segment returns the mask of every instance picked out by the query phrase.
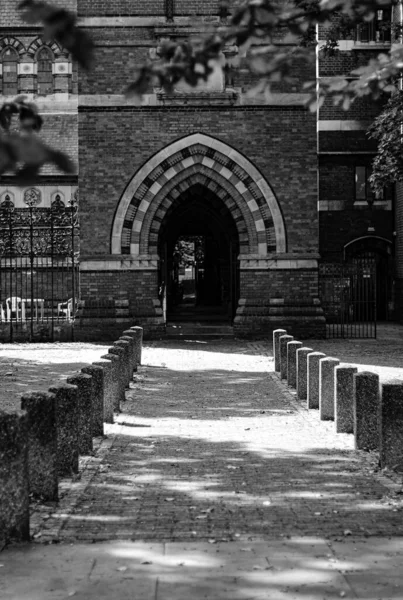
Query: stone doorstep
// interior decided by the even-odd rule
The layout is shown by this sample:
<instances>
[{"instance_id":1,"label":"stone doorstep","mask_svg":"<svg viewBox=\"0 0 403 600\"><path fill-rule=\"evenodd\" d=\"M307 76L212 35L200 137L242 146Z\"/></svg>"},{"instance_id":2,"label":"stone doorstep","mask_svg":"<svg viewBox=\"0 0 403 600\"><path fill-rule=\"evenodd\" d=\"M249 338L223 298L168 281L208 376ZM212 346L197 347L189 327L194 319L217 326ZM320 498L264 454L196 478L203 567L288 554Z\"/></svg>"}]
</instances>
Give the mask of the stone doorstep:
<instances>
[{"instance_id":1,"label":"stone doorstep","mask_svg":"<svg viewBox=\"0 0 403 600\"><path fill-rule=\"evenodd\" d=\"M95 544L28 545L10 546L0 554L2 577L2 599L7 600L53 600L57 597L73 597L78 600L123 600L132 596L134 588L136 600L200 600L208 598L226 600L253 598L291 600L302 596L308 600L322 600L326 598L399 598L396 594L403 589L403 569L399 568L403 562L403 538L388 539L384 538L330 540L314 537L302 536L268 541L258 540L223 543L210 542L164 543L118 541Z\"/></svg>"}]
</instances>

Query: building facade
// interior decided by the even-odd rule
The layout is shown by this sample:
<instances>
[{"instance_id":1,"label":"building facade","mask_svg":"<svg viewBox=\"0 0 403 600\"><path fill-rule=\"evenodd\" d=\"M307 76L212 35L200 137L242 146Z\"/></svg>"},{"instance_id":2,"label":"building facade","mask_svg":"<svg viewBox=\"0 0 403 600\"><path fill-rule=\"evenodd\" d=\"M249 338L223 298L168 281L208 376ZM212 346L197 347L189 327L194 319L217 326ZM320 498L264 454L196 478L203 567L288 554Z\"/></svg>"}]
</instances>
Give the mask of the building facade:
<instances>
[{"instance_id":1,"label":"building facade","mask_svg":"<svg viewBox=\"0 0 403 600\"><path fill-rule=\"evenodd\" d=\"M281 325L301 337L325 336L325 318L320 299L320 260L329 266L373 253L385 292L379 318L392 318L394 297L393 236L393 194L387 190L383 199L373 200L366 182L374 150L364 131L380 106L356 104L346 113L326 103L317 116L306 109L303 82L316 76L325 77L346 72L391 42L379 29L361 30L340 43L340 52L334 57L320 56L318 61L296 66L292 82L278 84L270 96L247 94L255 83L234 46L224 49L225 70L216 70L206 85L193 89L180 85L171 93L150 87L140 107L123 96L139 65L158 56L158 47L165 39L179 40L202 35L214 24L227 19L220 0L131 0L58 2L77 10L81 24L95 41L95 62L91 72L78 72L70 59L56 44L43 43L39 28L22 24L11 0L0 0L2 19L0 27L1 100L21 92L37 100L45 119L43 135L53 144L68 151L78 165L77 176L66 176L50 169L43 173L37 186L44 207L51 207L56 194L63 202L80 192L80 279L75 330L77 339L113 336L125 326L140 323L148 336L162 336L170 319L218 319L232 323L237 336L265 336ZM193 247L193 292L185 303L186 287L178 257L178 244L182 239ZM0 180L0 195L23 207L26 190L15 186L11 175Z\"/></svg>"}]
</instances>

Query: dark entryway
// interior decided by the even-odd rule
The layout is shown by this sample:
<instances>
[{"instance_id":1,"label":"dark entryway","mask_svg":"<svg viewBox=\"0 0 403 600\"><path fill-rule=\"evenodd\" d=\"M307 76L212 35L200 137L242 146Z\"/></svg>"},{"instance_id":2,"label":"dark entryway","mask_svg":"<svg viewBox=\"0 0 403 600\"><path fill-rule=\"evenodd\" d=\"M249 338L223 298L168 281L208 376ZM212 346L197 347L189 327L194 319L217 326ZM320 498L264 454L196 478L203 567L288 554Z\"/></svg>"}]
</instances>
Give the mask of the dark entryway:
<instances>
[{"instance_id":1,"label":"dark entryway","mask_svg":"<svg viewBox=\"0 0 403 600\"><path fill-rule=\"evenodd\" d=\"M230 212L218 196L202 185L196 184L178 197L167 212L161 226L159 242L160 266L160 296L163 306L165 321L199 321L230 322L234 318L238 300L238 263L239 245L237 228Z\"/></svg>"}]
</instances>

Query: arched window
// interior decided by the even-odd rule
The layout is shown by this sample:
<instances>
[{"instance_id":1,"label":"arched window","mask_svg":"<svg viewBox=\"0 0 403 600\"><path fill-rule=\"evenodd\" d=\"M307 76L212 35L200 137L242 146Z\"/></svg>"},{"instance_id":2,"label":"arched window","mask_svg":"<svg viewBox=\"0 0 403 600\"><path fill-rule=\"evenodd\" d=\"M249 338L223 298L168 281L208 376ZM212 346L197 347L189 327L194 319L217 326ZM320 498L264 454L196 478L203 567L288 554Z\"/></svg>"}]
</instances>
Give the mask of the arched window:
<instances>
[{"instance_id":1,"label":"arched window","mask_svg":"<svg viewBox=\"0 0 403 600\"><path fill-rule=\"evenodd\" d=\"M18 94L18 55L16 51L12 48L7 48L3 53L2 57L3 71L3 86L2 91L3 95L8 96L13 96Z\"/></svg>"},{"instance_id":2,"label":"arched window","mask_svg":"<svg viewBox=\"0 0 403 600\"><path fill-rule=\"evenodd\" d=\"M45 47L38 51L37 58L37 91L39 95L53 94L54 91L52 65L53 63L53 57L52 52L47 48Z\"/></svg>"}]
</instances>

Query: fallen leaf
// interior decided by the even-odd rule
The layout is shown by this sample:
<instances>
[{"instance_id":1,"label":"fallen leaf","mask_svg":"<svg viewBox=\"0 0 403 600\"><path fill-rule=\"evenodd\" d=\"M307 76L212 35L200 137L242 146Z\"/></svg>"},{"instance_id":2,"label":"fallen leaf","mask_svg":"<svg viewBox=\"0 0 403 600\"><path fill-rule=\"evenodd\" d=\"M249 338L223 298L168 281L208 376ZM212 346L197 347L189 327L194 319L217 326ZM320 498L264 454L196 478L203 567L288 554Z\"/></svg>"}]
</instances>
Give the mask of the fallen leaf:
<instances>
[{"instance_id":1,"label":"fallen leaf","mask_svg":"<svg viewBox=\"0 0 403 600\"><path fill-rule=\"evenodd\" d=\"M348 529L346 529L347 530L344 530L343 534L345 535L343 536L348 536L352 535L352 531Z\"/></svg>"},{"instance_id":2,"label":"fallen leaf","mask_svg":"<svg viewBox=\"0 0 403 600\"><path fill-rule=\"evenodd\" d=\"M116 571L123 572L127 571L128 567L127 566L123 566L116 569L118 570Z\"/></svg>"},{"instance_id":3,"label":"fallen leaf","mask_svg":"<svg viewBox=\"0 0 403 600\"><path fill-rule=\"evenodd\" d=\"M209 538L208 543L213 544L217 543L216 542L216 539L210 539Z\"/></svg>"},{"instance_id":4,"label":"fallen leaf","mask_svg":"<svg viewBox=\"0 0 403 600\"><path fill-rule=\"evenodd\" d=\"M167 502L171 502L174 501L174 498L172 497L167 497L169 498L165 498L166 503Z\"/></svg>"}]
</instances>

